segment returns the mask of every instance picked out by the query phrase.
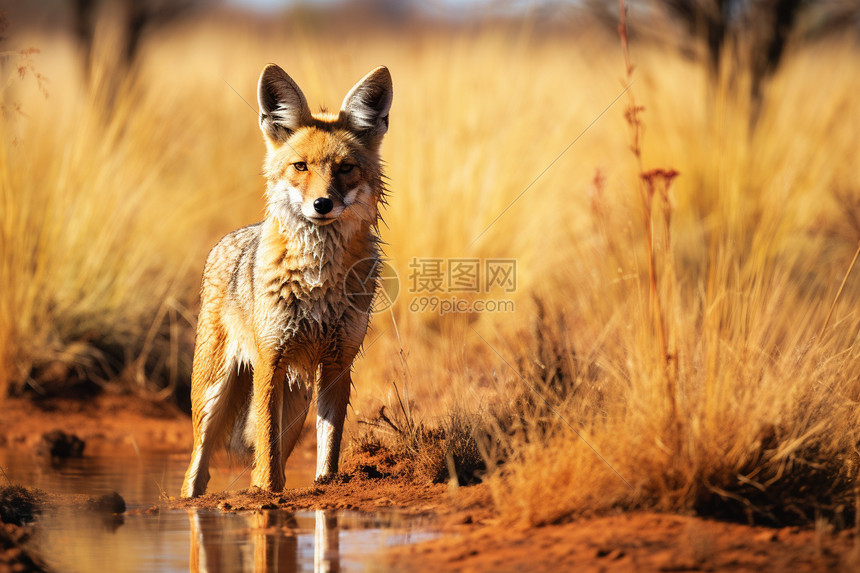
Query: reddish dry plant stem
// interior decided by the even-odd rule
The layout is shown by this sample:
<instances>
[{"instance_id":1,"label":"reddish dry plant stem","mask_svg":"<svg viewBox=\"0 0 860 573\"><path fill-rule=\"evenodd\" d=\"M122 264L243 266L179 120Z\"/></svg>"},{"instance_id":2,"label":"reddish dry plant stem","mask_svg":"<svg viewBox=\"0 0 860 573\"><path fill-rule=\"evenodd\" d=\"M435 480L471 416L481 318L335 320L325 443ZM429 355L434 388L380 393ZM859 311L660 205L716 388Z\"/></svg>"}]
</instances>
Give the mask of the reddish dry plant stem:
<instances>
[{"instance_id":1,"label":"reddish dry plant stem","mask_svg":"<svg viewBox=\"0 0 860 573\"><path fill-rule=\"evenodd\" d=\"M652 184L647 187L642 160L641 147L641 134L643 127L639 114L645 109L636 104L633 89L627 89L629 102L625 115L626 121L630 127L631 143L630 148L636 159L640 177L638 183L643 213L643 225L645 233L646 247L648 257L650 302L649 306L658 339L661 362L664 368L664 373L668 373L669 359L661 300L659 295L655 256L653 242L654 237L652 215L654 189ZM619 0L619 19L618 30L625 60L626 72L626 84L630 86L634 69L629 55L626 19L626 7L625 0Z\"/></svg>"},{"instance_id":2,"label":"reddish dry plant stem","mask_svg":"<svg viewBox=\"0 0 860 573\"><path fill-rule=\"evenodd\" d=\"M629 54L627 37L626 16L626 7L625 0L619 0L619 19L618 30L622 46L623 53L625 58L626 72L628 80L632 77L633 68Z\"/></svg>"}]
</instances>

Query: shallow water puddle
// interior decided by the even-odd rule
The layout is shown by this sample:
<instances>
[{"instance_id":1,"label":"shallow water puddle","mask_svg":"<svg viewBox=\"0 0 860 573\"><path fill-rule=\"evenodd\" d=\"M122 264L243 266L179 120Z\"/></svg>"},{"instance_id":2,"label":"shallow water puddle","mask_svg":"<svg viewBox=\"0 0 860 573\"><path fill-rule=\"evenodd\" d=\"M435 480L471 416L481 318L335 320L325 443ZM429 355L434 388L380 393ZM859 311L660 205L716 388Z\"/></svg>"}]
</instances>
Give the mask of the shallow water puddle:
<instances>
[{"instance_id":1,"label":"shallow water puddle","mask_svg":"<svg viewBox=\"0 0 860 573\"><path fill-rule=\"evenodd\" d=\"M92 515L77 515L67 510L44 514L37 522L39 527L34 543L52 567L59 571L205 571L211 572L278 571L362 571L372 566L374 554L386 546L416 542L432 537L430 533L412 531L417 524L389 514L374 516L353 513L264 511L226 514L211 510L164 511L156 515L131 515L114 522Z\"/></svg>"},{"instance_id":2,"label":"shallow water puddle","mask_svg":"<svg viewBox=\"0 0 860 573\"><path fill-rule=\"evenodd\" d=\"M401 516L394 512L370 513L313 511L293 513L281 510L268 510L230 514L212 510L167 510L135 514L132 510L145 510L157 504L161 494L177 495L185 468L185 459L178 456L154 456L123 458L88 457L52 464L28 455L0 452L0 462L12 482L59 494L74 493L97 495L117 491L126 501L130 515L104 517L87 511L64 509L44 512L37 520L37 532L31 543L56 571L237 571L362 571L373 566L373 555L386 546L413 543L433 537L428 519ZM249 476L239 468L220 472L213 468L212 490L247 488ZM288 474L288 487L307 486L312 479L304 469Z\"/></svg>"},{"instance_id":3,"label":"shallow water puddle","mask_svg":"<svg viewBox=\"0 0 860 573\"><path fill-rule=\"evenodd\" d=\"M144 508L157 504L161 495L176 496L179 492L187 463L187 457L174 454L134 456L86 456L82 458L52 461L15 450L0 450L0 464L13 483L41 489L52 493L100 495L116 491L125 499L129 509ZM247 488L250 482L250 470L246 471L241 467L231 467L223 460L215 460L211 469L210 491L235 490ZM313 478L311 469L300 468L287 471L287 487L299 487L309 485Z\"/></svg>"}]
</instances>

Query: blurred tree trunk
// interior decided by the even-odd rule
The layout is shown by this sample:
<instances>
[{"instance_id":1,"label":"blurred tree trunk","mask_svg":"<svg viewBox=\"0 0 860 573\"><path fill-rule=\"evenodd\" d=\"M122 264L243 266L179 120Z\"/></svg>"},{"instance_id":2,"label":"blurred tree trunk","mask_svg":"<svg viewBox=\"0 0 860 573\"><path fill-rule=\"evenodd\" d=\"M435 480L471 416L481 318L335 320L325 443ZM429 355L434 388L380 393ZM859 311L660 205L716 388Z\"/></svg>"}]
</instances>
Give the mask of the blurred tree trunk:
<instances>
[{"instance_id":1,"label":"blurred tree trunk","mask_svg":"<svg viewBox=\"0 0 860 573\"><path fill-rule=\"evenodd\" d=\"M750 94L752 109L751 123L756 122L763 95L762 86L778 68L782 60L786 46L801 11L809 0L664 0L664 4L677 19L684 23L693 36L703 38L707 52L707 60L711 77L717 78L729 50L736 50L733 55L750 66L751 79Z\"/></svg>"},{"instance_id":2,"label":"blurred tree trunk","mask_svg":"<svg viewBox=\"0 0 860 573\"><path fill-rule=\"evenodd\" d=\"M74 34L83 51L83 63L88 74L95 40L97 20L105 15L101 9L109 4L119 7L118 25L119 25L121 65L127 70L133 66L139 53L143 35L149 30L167 25L177 20L190 10L203 4L203 0L125 0L113 3L108 0L70 0L73 13Z\"/></svg>"},{"instance_id":3,"label":"blurred tree trunk","mask_svg":"<svg viewBox=\"0 0 860 573\"><path fill-rule=\"evenodd\" d=\"M751 36L750 55L749 53L752 77L751 94L756 116L762 97L762 85L778 68L783 56L788 40L794 28L804 0L762 0L753 4L750 16L752 23L748 28Z\"/></svg>"},{"instance_id":4,"label":"blurred tree trunk","mask_svg":"<svg viewBox=\"0 0 860 573\"><path fill-rule=\"evenodd\" d=\"M95 32L95 12L96 4L95 0L72 0L74 32L77 41L81 46L83 53L83 59L84 71L88 76Z\"/></svg>"},{"instance_id":5,"label":"blurred tree trunk","mask_svg":"<svg viewBox=\"0 0 860 573\"><path fill-rule=\"evenodd\" d=\"M677 19L684 23L693 37L703 38L706 46L708 63L710 72L714 75L718 72L723 49L729 34L731 7L738 0L665 0L666 5Z\"/></svg>"},{"instance_id":6,"label":"blurred tree trunk","mask_svg":"<svg viewBox=\"0 0 860 573\"><path fill-rule=\"evenodd\" d=\"M82 50L82 64L85 77L90 89L98 91L107 118L112 113L121 84L132 74L140 52L144 35L150 30L165 26L177 20L195 7L202 6L206 0L123 0L119 3L108 0L70 0L73 13L74 34ZM116 50L117 58L108 58L100 63L109 66L109 71L100 74L96 85L92 84L94 59L102 56L94 52L98 20L111 17L115 18L115 24L118 28L118 45L112 46ZM107 8L117 8L116 12L109 14Z\"/></svg>"}]
</instances>

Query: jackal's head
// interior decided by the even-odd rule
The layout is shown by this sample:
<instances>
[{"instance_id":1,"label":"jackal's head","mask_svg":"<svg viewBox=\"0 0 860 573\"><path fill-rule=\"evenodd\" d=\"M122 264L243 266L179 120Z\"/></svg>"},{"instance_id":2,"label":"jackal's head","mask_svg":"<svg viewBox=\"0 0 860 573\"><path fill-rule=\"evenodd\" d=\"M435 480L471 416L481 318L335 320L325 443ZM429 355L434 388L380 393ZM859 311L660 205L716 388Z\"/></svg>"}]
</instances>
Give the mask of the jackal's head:
<instances>
[{"instance_id":1,"label":"jackal's head","mask_svg":"<svg viewBox=\"0 0 860 573\"><path fill-rule=\"evenodd\" d=\"M268 150L265 165L269 213L286 225L307 222L323 225L340 222L377 224L377 203L383 192L382 173L378 149L387 130L393 91L391 77L386 67L379 67L369 73L350 90L337 114L321 113L313 115L299 86L278 65L270 64L263 69L258 86L260 124Z\"/></svg>"}]
</instances>

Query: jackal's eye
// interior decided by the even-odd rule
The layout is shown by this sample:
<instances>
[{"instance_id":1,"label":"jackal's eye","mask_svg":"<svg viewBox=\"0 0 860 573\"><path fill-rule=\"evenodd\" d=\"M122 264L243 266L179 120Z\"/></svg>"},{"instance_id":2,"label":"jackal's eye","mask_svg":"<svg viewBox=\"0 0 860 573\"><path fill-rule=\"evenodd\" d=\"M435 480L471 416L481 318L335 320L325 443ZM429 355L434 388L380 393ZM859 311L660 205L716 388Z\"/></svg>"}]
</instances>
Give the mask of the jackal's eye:
<instances>
[{"instance_id":1,"label":"jackal's eye","mask_svg":"<svg viewBox=\"0 0 860 573\"><path fill-rule=\"evenodd\" d=\"M339 173L344 174L351 172L355 166L356 165L345 163L341 164L338 170Z\"/></svg>"},{"instance_id":2,"label":"jackal's eye","mask_svg":"<svg viewBox=\"0 0 860 573\"><path fill-rule=\"evenodd\" d=\"M302 172L307 171L307 166L306 162L295 162L297 163L293 163L293 167L298 171Z\"/></svg>"}]
</instances>

